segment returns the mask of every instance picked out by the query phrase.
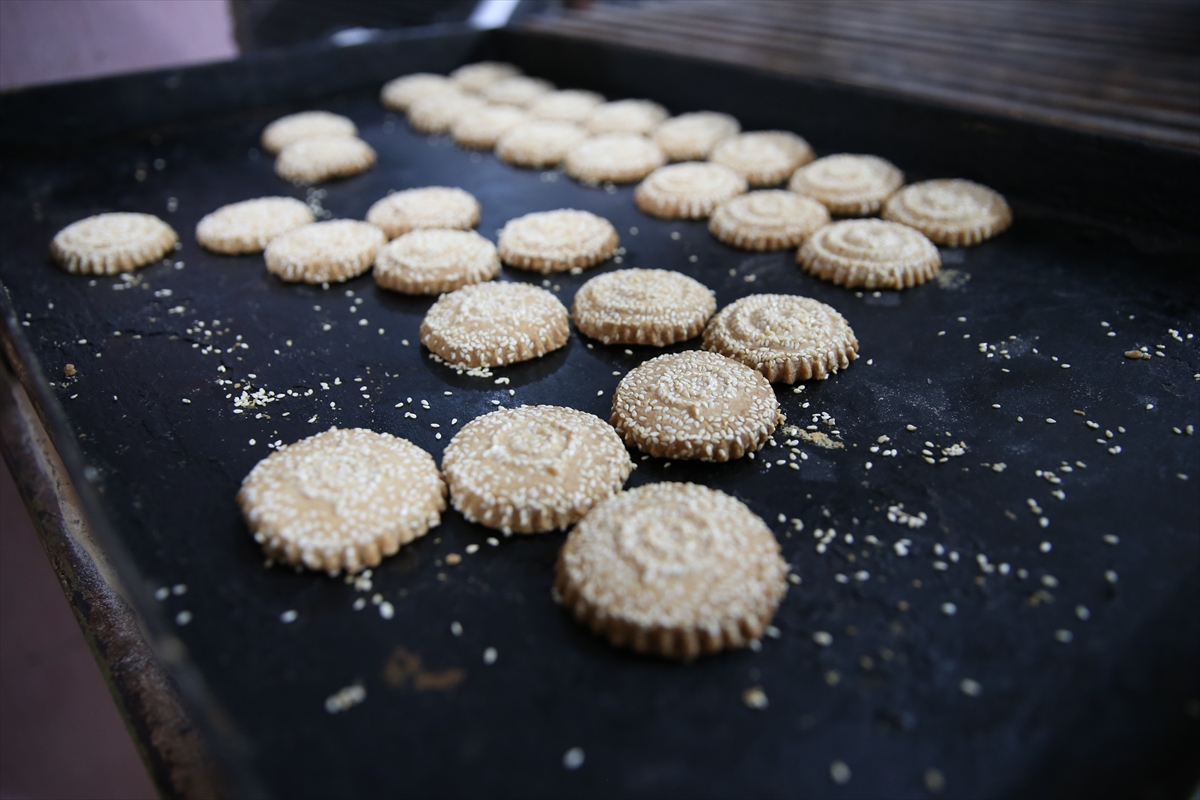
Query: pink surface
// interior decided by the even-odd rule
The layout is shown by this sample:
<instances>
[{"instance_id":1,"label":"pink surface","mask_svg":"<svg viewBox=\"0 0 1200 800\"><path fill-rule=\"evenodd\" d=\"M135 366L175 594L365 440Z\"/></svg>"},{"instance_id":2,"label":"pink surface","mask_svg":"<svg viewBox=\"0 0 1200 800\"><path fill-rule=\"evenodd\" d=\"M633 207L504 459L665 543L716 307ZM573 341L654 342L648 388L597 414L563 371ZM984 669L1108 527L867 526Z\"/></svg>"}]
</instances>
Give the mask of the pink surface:
<instances>
[{"instance_id":1,"label":"pink surface","mask_svg":"<svg viewBox=\"0 0 1200 800\"><path fill-rule=\"evenodd\" d=\"M228 59L238 56L228 0L0 0L0 90L143 70Z\"/></svg>"}]
</instances>

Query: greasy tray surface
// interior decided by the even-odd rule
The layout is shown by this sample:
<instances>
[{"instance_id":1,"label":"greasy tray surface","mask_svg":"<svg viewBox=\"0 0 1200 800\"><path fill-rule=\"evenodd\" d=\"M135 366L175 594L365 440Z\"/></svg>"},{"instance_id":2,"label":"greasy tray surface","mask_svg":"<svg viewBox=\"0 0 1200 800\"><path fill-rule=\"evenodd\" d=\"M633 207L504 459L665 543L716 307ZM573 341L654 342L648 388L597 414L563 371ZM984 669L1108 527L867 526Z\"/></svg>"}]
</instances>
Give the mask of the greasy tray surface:
<instances>
[{"instance_id":1,"label":"greasy tray surface","mask_svg":"<svg viewBox=\"0 0 1200 800\"><path fill-rule=\"evenodd\" d=\"M815 425L844 448L797 447L808 456L792 470L783 433L756 458L718 466L642 460L628 484L692 479L737 495L772 526L798 576L775 619L781 638L685 666L614 650L573 622L549 595L561 533L501 540L449 510L441 527L374 570L369 591L323 575L266 568L233 502L238 483L274 442L289 443L333 425L392 431L440 456L454 430L498 405L560 403L607 417L619 376L659 350L588 345L576 332L567 348L484 379L457 375L418 346L417 326L431 302L377 291L369 275L328 289L279 283L256 256L225 258L201 251L192 234L199 217L225 203L270 194L307 196L274 176L270 158L256 151L262 119L4 165L0 276L57 403L61 403L108 518L132 559L138 593L183 583L187 591L142 609L169 621L191 612L175 630L219 707L252 744L249 761L267 791L283 796L411 794L925 796L925 770L939 769L952 796L1002 796L1094 785L1144 787L1149 763L1175 773L1197 738L1197 671L1200 448L1171 428L1200 423L1197 340L1176 341L1200 330L1196 281L1183 256L1142 254L1117 235L1039 217L1017 202L1013 230L977 248L944 251L943 280L910 291L856 294L802 275L789 253L753 255L718 244L702 223L653 220L634 209L631 188L587 189L562 176L516 169L411 131L377 104L372 91L317 104L352 117L381 158L368 174L320 187L332 217L357 218L391 189L434 184L462 186L482 202L482 235L529 211L583 207L614 221L626 250L623 262L549 280L566 305L587 278L620 267L674 268L715 289L719 307L753 292L797 292L829 303L846 315L861 342L860 360L827 381L776 389L790 424ZM127 279L68 276L48 260L48 241L66 223L107 209L157 213L181 234L180 264L150 266ZM367 691L363 704L330 716L325 698L356 682ZM242 389L275 391L277 401L233 413ZM889 505L929 516L920 529L888 522ZM770 701L763 711L743 705L742 692L759 685ZM966 454L928 465L926 440L935 455L961 441ZM1129 362L1124 350L1162 345L1163 357ZM587 754L582 769L563 769L563 753L578 746ZM833 760L851 767L849 785L830 780ZM396 611L385 620L370 599L378 592ZM837 529L821 555L813 531ZM869 452L883 434L896 457ZM506 268L503 280L543 280ZM978 697L961 691L964 678L983 687ZM832 633L832 646L814 644L814 631ZM1013 573L984 572L978 557Z\"/></svg>"}]
</instances>

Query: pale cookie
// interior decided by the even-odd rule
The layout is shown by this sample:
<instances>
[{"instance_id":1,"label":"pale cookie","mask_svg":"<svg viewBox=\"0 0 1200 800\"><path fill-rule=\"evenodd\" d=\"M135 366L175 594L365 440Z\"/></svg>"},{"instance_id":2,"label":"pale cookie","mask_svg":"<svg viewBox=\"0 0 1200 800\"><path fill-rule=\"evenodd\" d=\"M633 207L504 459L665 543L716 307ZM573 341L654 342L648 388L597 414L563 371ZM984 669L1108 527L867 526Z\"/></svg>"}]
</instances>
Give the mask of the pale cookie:
<instances>
[{"instance_id":1,"label":"pale cookie","mask_svg":"<svg viewBox=\"0 0 1200 800\"><path fill-rule=\"evenodd\" d=\"M568 536L557 560L555 587L558 600L580 622L618 647L684 660L753 644L761 638L786 594L788 566L769 527L743 503L722 492L691 483L654 483L618 494L597 505Z\"/></svg>"},{"instance_id":2,"label":"pale cookie","mask_svg":"<svg viewBox=\"0 0 1200 800\"><path fill-rule=\"evenodd\" d=\"M657 103L647 100L620 100L601 104L591 110L583 123L589 134L596 135L611 133L626 133L647 135L669 115L666 109Z\"/></svg>"},{"instance_id":3,"label":"pale cookie","mask_svg":"<svg viewBox=\"0 0 1200 800\"><path fill-rule=\"evenodd\" d=\"M815 155L811 147L802 137L788 131L756 131L736 135L722 141L713 148L709 160L729 167L743 176L751 187L775 186L785 180L799 167L813 160Z\"/></svg>"},{"instance_id":4,"label":"pale cookie","mask_svg":"<svg viewBox=\"0 0 1200 800\"><path fill-rule=\"evenodd\" d=\"M498 139L495 150L497 157L503 161L516 166L531 168L543 168L557 166L573 148L586 139L587 135L583 129L574 123L548 120L533 120L511 128Z\"/></svg>"},{"instance_id":5,"label":"pale cookie","mask_svg":"<svg viewBox=\"0 0 1200 800\"><path fill-rule=\"evenodd\" d=\"M453 365L471 368L501 366L540 357L565 345L570 335L567 310L553 294L541 288L521 283L486 282L466 286L442 297L428 311L420 327L420 341L434 354Z\"/></svg>"},{"instance_id":6,"label":"pale cookie","mask_svg":"<svg viewBox=\"0 0 1200 800\"><path fill-rule=\"evenodd\" d=\"M824 157L802 167L794 173L788 185L789 190L812 198L822 203L834 214L846 216L866 216L878 213L884 201L903 186L904 175L898 168L884 159L869 155L838 154Z\"/></svg>"},{"instance_id":7,"label":"pale cookie","mask_svg":"<svg viewBox=\"0 0 1200 800\"><path fill-rule=\"evenodd\" d=\"M722 462L738 458L759 448L770 436L783 418L772 387L763 375L742 363L713 352L688 351L681 353L664 355L644 362L629 372L619 383L613 398L611 423L627 443L654 457Z\"/></svg>"},{"instance_id":8,"label":"pale cookie","mask_svg":"<svg viewBox=\"0 0 1200 800\"><path fill-rule=\"evenodd\" d=\"M261 253L270 241L282 234L315 221L314 215L306 204L296 199L283 197L264 197L226 205L203 217L196 227L195 234L198 242L208 250L225 254Z\"/></svg>"},{"instance_id":9,"label":"pale cookie","mask_svg":"<svg viewBox=\"0 0 1200 800\"><path fill-rule=\"evenodd\" d=\"M451 72L450 77L459 87L465 91L477 93L500 80L521 75L522 71L517 67L509 63L492 61L484 61L461 66Z\"/></svg>"},{"instance_id":10,"label":"pale cookie","mask_svg":"<svg viewBox=\"0 0 1200 800\"><path fill-rule=\"evenodd\" d=\"M451 187L422 187L393 193L373 204L368 211L366 220L380 229L390 238L395 238L413 230L437 228L467 230L473 228L479 221L480 205L473 195L459 188Z\"/></svg>"},{"instance_id":11,"label":"pale cookie","mask_svg":"<svg viewBox=\"0 0 1200 800\"><path fill-rule=\"evenodd\" d=\"M251 533L270 559L335 574L343 570L352 573L374 566L440 523L440 514L446 507L446 487L430 454L407 440L364 429L334 428L278 449L255 466L242 483L237 499Z\"/></svg>"},{"instance_id":12,"label":"pale cookie","mask_svg":"<svg viewBox=\"0 0 1200 800\"><path fill-rule=\"evenodd\" d=\"M457 144L466 148L484 150L492 150L501 136L513 128L530 120L530 116L525 110L510 106L493 106L489 106L467 113L458 118L451 129L451 134Z\"/></svg>"},{"instance_id":13,"label":"pale cookie","mask_svg":"<svg viewBox=\"0 0 1200 800\"><path fill-rule=\"evenodd\" d=\"M884 203L882 218L904 224L919 230L937 244L948 246L967 246L977 244L1002 232L1010 226L1012 219L1011 211L1003 196L988 187L966 180L954 179L927 181L910 185L900 190Z\"/></svg>"},{"instance_id":14,"label":"pale cookie","mask_svg":"<svg viewBox=\"0 0 1200 800\"><path fill-rule=\"evenodd\" d=\"M567 528L586 514L594 505L619 491L634 467L627 451L612 428L596 416L570 408L542 405L499 410L472 420L455 435L445 450L443 465L454 508L470 521L509 533L536 533Z\"/></svg>"},{"instance_id":15,"label":"pale cookie","mask_svg":"<svg viewBox=\"0 0 1200 800\"><path fill-rule=\"evenodd\" d=\"M156 261L172 251L178 242L178 236L170 226L155 216L141 213L115 212L96 215L73 223L57 233L52 241L50 250L54 259L69 272L84 274L113 274L131 271Z\"/></svg>"},{"instance_id":16,"label":"pale cookie","mask_svg":"<svg viewBox=\"0 0 1200 800\"><path fill-rule=\"evenodd\" d=\"M487 107L487 103L477 96L456 89L428 96L414 102L408 109L407 119L411 127L418 132L429 134L442 134L450 132L457 121L469 114Z\"/></svg>"},{"instance_id":17,"label":"pale cookie","mask_svg":"<svg viewBox=\"0 0 1200 800\"><path fill-rule=\"evenodd\" d=\"M501 79L489 85L480 92L481 96L489 102L502 105L511 105L524 108L528 107L536 100L544 95L554 91L555 87L551 82L541 79L522 75Z\"/></svg>"},{"instance_id":18,"label":"pale cookie","mask_svg":"<svg viewBox=\"0 0 1200 800\"><path fill-rule=\"evenodd\" d=\"M312 184L332 179L353 176L370 168L377 160L376 152L370 145L358 138L342 136L321 136L301 140L287 146L278 156L275 163L275 172L279 177L297 184Z\"/></svg>"},{"instance_id":19,"label":"pale cookie","mask_svg":"<svg viewBox=\"0 0 1200 800\"><path fill-rule=\"evenodd\" d=\"M567 174L584 184L595 185L603 182L624 183L638 181L666 163L666 158L661 149L645 136L619 133L592 137L582 142L568 153L564 165Z\"/></svg>"},{"instance_id":20,"label":"pale cookie","mask_svg":"<svg viewBox=\"0 0 1200 800\"><path fill-rule=\"evenodd\" d=\"M804 271L828 281L849 288L882 289L903 289L924 283L938 272L941 263L938 248L919 231L898 223L872 219L840 221L822 228L806 240L796 256Z\"/></svg>"},{"instance_id":21,"label":"pale cookie","mask_svg":"<svg viewBox=\"0 0 1200 800\"><path fill-rule=\"evenodd\" d=\"M681 273L664 270L627 269L596 276L585 283L576 294L572 309L572 317L580 332L605 344L635 344L662 347L699 335L715 310L716 302L711 292L701 283Z\"/></svg>"},{"instance_id":22,"label":"pale cookie","mask_svg":"<svg viewBox=\"0 0 1200 800\"><path fill-rule=\"evenodd\" d=\"M604 102L604 97L598 93L582 90L559 90L542 95L533 101L527 108L533 117L538 118L582 123L594 108Z\"/></svg>"},{"instance_id":23,"label":"pale cookie","mask_svg":"<svg viewBox=\"0 0 1200 800\"><path fill-rule=\"evenodd\" d=\"M388 241L383 232L369 223L350 220L334 220L310 224L281 235L267 245L264 255L268 270L285 281L313 283L341 282L361 274L369 269L378 251Z\"/></svg>"},{"instance_id":24,"label":"pale cookie","mask_svg":"<svg viewBox=\"0 0 1200 800\"><path fill-rule=\"evenodd\" d=\"M824 379L846 367L857 357L858 343L852 330L842 315L829 306L813 299L790 295L760 294L747 296L723 308L710 322L704 333L704 348L737 360L759 371L771 382L793 383L799 380Z\"/></svg>"},{"instance_id":25,"label":"pale cookie","mask_svg":"<svg viewBox=\"0 0 1200 800\"><path fill-rule=\"evenodd\" d=\"M349 119L343 116L323 111L307 111L284 116L267 125L261 136L261 144L266 151L272 154L279 154L289 145L301 140L318 136L336 136L355 137L358 132L356 125Z\"/></svg>"},{"instance_id":26,"label":"pale cookie","mask_svg":"<svg viewBox=\"0 0 1200 800\"><path fill-rule=\"evenodd\" d=\"M416 230L399 237L382 248L376 257L373 272L376 283L381 287L406 294L418 295L439 294L452 291L466 285L492 279L500 273L501 264L495 246L488 240L473 231L453 230Z\"/></svg>"},{"instance_id":27,"label":"pale cookie","mask_svg":"<svg viewBox=\"0 0 1200 800\"><path fill-rule=\"evenodd\" d=\"M416 102L424 98L459 89L458 85L447 76L425 73L416 73L399 77L388 82L381 89L380 98L383 105L390 110L405 112Z\"/></svg>"},{"instance_id":28,"label":"pale cookie","mask_svg":"<svg viewBox=\"0 0 1200 800\"><path fill-rule=\"evenodd\" d=\"M720 205L712 214L709 221L709 230L719 240L732 246L754 251L768 251L797 247L815 231L830 222L830 212L817 201L784 190L761 190L738 196Z\"/></svg>"},{"instance_id":29,"label":"pale cookie","mask_svg":"<svg viewBox=\"0 0 1200 800\"><path fill-rule=\"evenodd\" d=\"M653 216L670 219L701 219L709 216L716 207L730 199L746 192L748 188L745 179L727 167L710 163L685 163L665 166L656 170L640 183L635 191L635 203L640 210Z\"/></svg>"},{"instance_id":30,"label":"pale cookie","mask_svg":"<svg viewBox=\"0 0 1200 800\"><path fill-rule=\"evenodd\" d=\"M586 211L564 209L552 211L531 213L507 222L499 234L498 247L503 262L515 267L542 273L560 272L591 267L613 256L619 244L619 237L614 227L608 220Z\"/></svg>"},{"instance_id":31,"label":"pale cookie","mask_svg":"<svg viewBox=\"0 0 1200 800\"><path fill-rule=\"evenodd\" d=\"M732 116L718 112L701 111L682 114L662 122L653 132L652 137L671 161L705 160L719 142L740 133L740 123Z\"/></svg>"}]
</instances>

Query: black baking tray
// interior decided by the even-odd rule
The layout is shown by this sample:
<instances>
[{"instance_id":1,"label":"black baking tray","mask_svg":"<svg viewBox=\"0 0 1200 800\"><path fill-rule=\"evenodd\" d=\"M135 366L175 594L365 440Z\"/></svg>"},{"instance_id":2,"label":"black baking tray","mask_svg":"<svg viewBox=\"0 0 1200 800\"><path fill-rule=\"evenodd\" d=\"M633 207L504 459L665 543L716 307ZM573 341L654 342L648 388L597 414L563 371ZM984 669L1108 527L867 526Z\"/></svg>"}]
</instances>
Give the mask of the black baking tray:
<instances>
[{"instance_id":1,"label":"black baking tray","mask_svg":"<svg viewBox=\"0 0 1200 800\"><path fill-rule=\"evenodd\" d=\"M17 92L0 97L0 251L5 349L80 489L87 515L154 642L224 762L234 794L275 796L618 796L923 797L935 791L954 797L1186 796L1200 774L1200 452L1185 426L1200 423L1197 157L1193 154L912 102L865 91L553 36L447 29L348 48L287 50L228 63ZM550 596L560 533L504 539L449 510L441 526L374 570L368 592L328 576L265 567L233 501L239 482L274 442L289 443L333 425L391 431L439 456L455 429L495 407L552 402L606 417L619 377L658 350L591 344L576 334L565 349L485 378L460 375L430 360L416 333L430 301L377 290L369 275L329 288L283 284L266 273L260 257L219 257L199 249L192 232L201 215L229 202L265 195L312 196L276 178L257 136L274 116L309 107L351 116L380 159L365 175L321 186L315 199L335 217L359 218L389 190L434 184L463 186L483 203L479 232L492 239L506 220L538 209L587 208L613 221L622 237L623 261L547 281L566 305L587 278L622 266L678 269L713 288L720 306L757 291L803 294L831 304L848 318L861 344L860 360L826 381L776 389L788 422L832 435L841 450L801 444L797 471L783 432L755 458L719 465L641 459L628 485L690 479L737 495L772 526L801 583L792 586L762 647L679 664L614 649L572 621ZM971 177L1006 193L1016 212L1012 230L976 248L944 250L942 279L912 290L856 293L802 275L790 253L751 254L720 245L701 222L655 220L635 210L631 187L585 188L555 172L519 170L413 131L377 103L382 81L411 71L445 71L478 58L504 58L559 84L660 101L675 113L705 107L735 114L746 129L783 128L803 134L820 154L870 151L895 161L911 178ZM52 234L76 219L112 209L156 213L180 231L181 250L125 279L68 276L47 257ZM284 397L236 415L233 400L247 384ZM367 698L343 713L327 713L326 698L357 683ZM889 507L929 517L916 529L888 521ZM770 705L752 710L742 699L760 686ZM543 284L543 277L506 269L502 279ZM369 599L377 592L396 612L385 620ZM582 747L584 765L567 770L563 754ZM155 590L180 584L187 590L157 601ZM815 531L837 530L820 554ZM849 782L834 782L836 761L849 767ZM1143 346L1153 357L1134 361L1122 353Z\"/></svg>"}]
</instances>

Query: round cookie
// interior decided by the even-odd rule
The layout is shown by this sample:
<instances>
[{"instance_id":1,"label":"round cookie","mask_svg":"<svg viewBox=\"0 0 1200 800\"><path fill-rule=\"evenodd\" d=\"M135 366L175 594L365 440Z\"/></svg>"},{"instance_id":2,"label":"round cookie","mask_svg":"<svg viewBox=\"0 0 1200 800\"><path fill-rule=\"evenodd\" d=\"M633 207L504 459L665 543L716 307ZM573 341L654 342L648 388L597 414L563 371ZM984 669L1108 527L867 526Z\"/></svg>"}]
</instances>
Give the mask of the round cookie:
<instances>
[{"instance_id":1,"label":"round cookie","mask_svg":"<svg viewBox=\"0 0 1200 800\"><path fill-rule=\"evenodd\" d=\"M407 440L364 429L334 428L277 450L257 464L242 482L237 499L249 529L269 558L334 574L343 570L352 573L374 566L440 523L440 514L445 508L446 487L431 455Z\"/></svg>"},{"instance_id":2,"label":"round cookie","mask_svg":"<svg viewBox=\"0 0 1200 800\"><path fill-rule=\"evenodd\" d=\"M600 501L619 491L634 467L626 449L612 428L596 416L571 408L543 405L499 410L472 420L457 433L446 448L442 465L450 489L453 506L468 520L508 533L542 533L571 526Z\"/></svg>"},{"instance_id":3,"label":"round cookie","mask_svg":"<svg viewBox=\"0 0 1200 800\"><path fill-rule=\"evenodd\" d=\"M573 148L585 140L587 135L581 127L571 122L547 120L532 120L509 129L498 140L494 151L499 159L515 166L531 168L543 168L557 166Z\"/></svg>"},{"instance_id":4,"label":"round cookie","mask_svg":"<svg viewBox=\"0 0 1200 800\"><path fill-rule=\"evenodd\" d=\"M52 257L68 272L83 274L112 274L128 272L156 261L172 251L178 241L178 235L169 225L153 215L124 212L113 212L92 216L71 224L57 233L52 241L50 249Z\"/></svg>"},{"instance_id":5,"label":"round cookie","mask_svg":"<svg viewBox=\"0 0 1200 800\"><path fill-rule=\"evenodd\" d=\"M498 245L501 258L511 266L545 274L591 267L613 256L619 244L619 238L615 229L608 220L586 211L564 209L552 211L531 213L507 222L499 234Z\"/></svg>"},{"instance_id":6,"label":"round cookie","mask_svg":"<svg viewBox=\"0 0 1200 800\"><path fill-rule=\"evenodd\" d=\"M745 297L723 308L710 322L704 333L704 349L733 358L761 372L771 382L794 383L798 380L824 379L846 367L857 357L858 343L852 330L842 315L829 306L813 299L791 295L759 294Z\"/></svg>"},{"instance_id":7,"label":"round cookie","mask_svg":"<svg viewBox=\"0 0 1200 800\"><path fill-rule=\"evenodd\" d=\"M428 134L442 134L450 132L457 121L466 115L484 108L488 105L477 96L453 89L424 97L412 103L408 109L407 118L410 125L416 131Z\"/></svg>"},{"instance_id":8,"label":"round cookie","mask_svg":"<svg viewBox=\"0 0 1200 800\"><path fill-rule=\"evenodd\" d=\"M521 75L517 75L499 80L489 85L480 91L481 96L491 103L503 105L511 105L524 108L529 107L535 100L555 90L554 85L548 81L538 78Z\"/></svg>"},{"instance_id":9,"label":"round cookie","mask_svg":"<svg viewBox=\"0 0 1200 800\"><path fill-rule=\"evenodd\" d=\"M557 560L555 588L561 603L580 622L618 647L685 660L731 648L744 647L760 639L786 594L788 566L781 557L779 546L768 526L743 503L722 492L692 483L654 483L618 494L597 505L568 536Z\"/></svg>"},{"instance_id":10,"label":"round cookie","mask_svg":"<svg viewBox=\"0 0 1200 800\"><path fill-rule=\"evenodd\" d=\"M604 102L604 96L587 90L560 90L544 94L534 100L527 108L534 118L582 123L594 108Z\"/></svg>"},{"instance_id":11,"label":"round cookie","mask_svg":"<svg viewBox=\"0 0 1200 800\"><path fill-rule=\"evenodd\" d=\"M261 144L266 151L272 154L279 154L289 145L301 140L318 136L334 136L355 137L358 132L356 125L349 119L343 116L324 111L307 111L284 116L267 125L261 136Z\"/></svg>"},{"instance_id":12,"label":"round cookie","mask_svg":"<svg viewBox=\"0 0 1200 800\"><path fill-rule=\"evenodd\" d=\"M436 228L467 230L473 228L479 221L480 205L473 195L457 187L422 187L393 193L373 204L368 211L366 220L380 229L390 238L395 238L413 230Z\"/></svg>"},{"instance_id":13,"label":"round cookie","mask_svg":"<svg viewBox=\"0 0 1200 800\"><path fill-rule=\"evenodd\" d=\"M319 136L301 140L287 146L278 156L275 163L275 172L279 177L297 184L310 184L358 174L370 168L377 160L376 152L369 144L355 137L343 136Z\"/></svg>"},{"instance_id":14,"label":"round cookie","mask_svg":"<svg viewBox=\"0 0 1200 800\"><path fill-rule=\"evenodd\" d=\"M804 271L830 282L850 288L878 289L882 288L901 289L921 284L933 277L940 268L940 255L936 246L919 231L901 224L881 220L870 219L840 221L824 227L807 239L796 256Z\"/></svg>"},{"instance_id":15,"label":"round cookie","mask_svg":"<svg viewBox=\"0 0 1200 800\"><path fill-rule=\"evenodd\" d=\"M519 68L509 63L492 61L484 61L460 66L451 72L450 77L458 87L465 91L478 93L492 84L504 79L523 74Z\"/></svg>"},{"instance_id":16,"label":"round cookie","mask_svg":"<svg viewBox=\"0 0 1200 800\"><path fill-rule=\"evenodd\" d=\"M709 163L685 163L665 166L656 170L640 183L635 191L635 203L640 210L655 217L671 219L701 219L707 217L720 204L747 191L748 186L745 180L732 170L721 165Z\"/></svg>"},{"instance_id":17,"label":"round cookie","mask_svg":"<svg viewBox=\"0 0 1200 800\"><path fill-rule=\"evenodd\" d=\"M739 133L740 125L734 117L719 112L702 111L682 114L662 122L653 132L652 137L671 161L705 160L718 143Z\"/></svg>"},{"instance_id":18,"label":"round cookie","mask_svg":"<svg viewBox=\"0 0 1200 800\"><path fill-rule=\"evenodd\" d=\"M614 394L611 423L627 443L654 457L722 462L738 458L757 449L774 431L783 418L772 387L762 374L739 362L716 353L695 350L660 356L642 363L621 380Z\"/></svg>"},{"instance_id":19,"label":"round cookie","mask_svg":"<svg viewBox=\"0 0 1200 800\"><path fill-rule=\"evenodd\" d=\"M434 229L411 231L387 244L377 253L373 272L376 283L381 287L406 294L419 295L439 294L496 277L500 271L500 260L495 247L491 242L473 231Z\"/></svg>"},{"instance_id":20,"label":"round cookie","mask_svg":"<svg viewBox=\"0 0 1200 800\"><path fill-rule=\"evenodd\" d=\"M458 85L446 76L427 73L415 73L396 78L388 82L382 87L380 95L381 103L387 108L394 111L405 112L416 102L427 97L459 89Z\"/></svg>"},{"instance_id":21,"label":"round cookie","mask_svg":"<svg viewBox=\"0 0 1200 800\"><path fill-rule=\"evenodd\" d=\"M589 134L596 135L611 133L648 134L658 125L669 116L666 109L653 101L632 99L628 100L613 101L601 104L591 110L583 123Z\"/></svg>"},{"instance_id":22,"label":"round cookie","mask_svg":"<svg viewBox=\"0 0 1200 800\"><path fill-rule=\"evenodd\" d=\"M587 281L576 294L572 309L572 317L580 332L605 344L633 344L663 347L699 335L715 310L716 302L711 292L701 283L679 272L663 270L627 269L602 274Z\"/></svg>"},{"instance_id":23,"label":"round cookie","mask_svg":"<svg viewBox=\"0 0 1200 800\"><path fill-rule=\"evenodd\" d=\"M488 106L465 114L458 118L451 129L451 135L459 146L472 149L487 150L493 149L501 136L513 128L530 120L530 116L525 110L510 106Z\"/></svg>"},{"instance_id":24,"label":"round cookie","mask_svg":"<svg viewBox=\"0 0 1200 800\"><path fill-rule=\"evenodd\" d=\"M745 178L751 187L775 186L788 178L798 167L813 160L815 155L811 147L802 137L788 131L757 131L735 135L722 141L713 148L708 160L729 167Z\"/></svg>"},{"instance_id":25,"label":"round cookie","mask_svg":"<svg viewBox=\"0 0 1200 800\"><path fill-rule=\"evenodd\" d=\"M357 276L369 269L378 251L388 240L381 230L365 222L350 220L333 220L306 225L281 235L267 245L264 255L268 270L285 281L313 283L341 282Z\"/></svg>"},{"instance_id":26,"label":"round cookie","mask_svg":"<svg viewBox=\"0 0 1200 800\"><path fill-rule=\"evenodd\" d=\"M925 181L904 187L885 202L882 214L883 218L916 228L937 244L948 246L965 246L977 244L1002 232L1010 226L1012 219L1011 211L1003 196L988 187L967 180L953 179Z\"/></svg>"},{"instance_id":27,"label":"round cookie","mask_svg":"<svg viewBox=\"0 0 1200 800\"><path fill-rule=\"evenodd\" d=\"M769 251L796 247L815 231L830 222L830 215L827 209L817 201L784 190L760 190L737 196L721 204L712 214L709 221L709 230L719 240L732 246L754 251Z\"/></svg>"},{"instance_id":28,"label":"round cookie","mask_svg":"<svg viewBox=\"0 0 1200 800\"><path fill-rule=\"evenodd\" d=\"M869 155L838 154L821 158L798 169L787 184L789 190L812 198L822 203L834 214L846 216L865 216L878 213L884 201L903 185L904 175L898 168L884 159Z\"/></svg>"},{"instance_id":29,"label":"round cookie","mask_svg":"<svg viewBox=\"0 0 1200 800\"><path fill-rule=\"evenodd\" d=\"M638 181L666 163L666 158L659 147L646 137L639 135L618 133L592 137L579 144L568 153L564 164L566 173L582 183L593 185L603 182L624 183Z\"/></svg>"},{"instance_id":30,"label":"round cookie","mask_svg":"<svg viewBox=\"0 0 1200 800\"><path fill-rule=\"evenodd\" d=\"M202 218L195 228L196 239L204 248L214 252L231 255L262 252L270 241L282 234L315 221L314 215L306 204L293 198L281 197L263 197L226 205Z\"/></svg>"},{"instance_id":31,"label":"round cookie","mask_svg":"<svg viewBox=\"0 0 1200 800\"><path fill-rule=\"evenodd\" d=\"M499 366L540 357L565 345L570 335L567 310L553 294L541 288L521 283L487 282L465 286L440 298L428 311L420 327L420 341L432 352L450 364L471 368Z\"/></svg>"}]
</instances>

